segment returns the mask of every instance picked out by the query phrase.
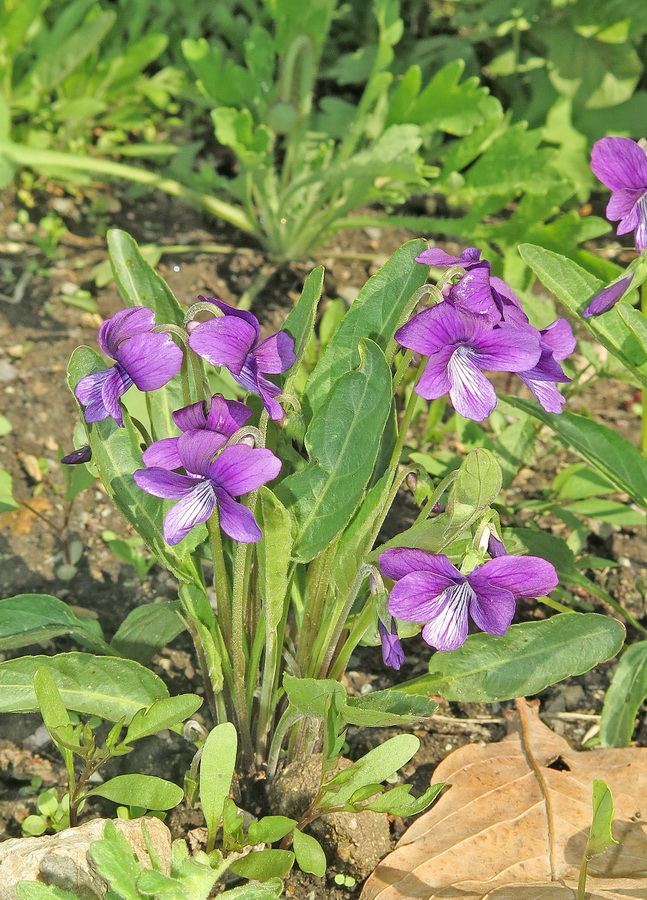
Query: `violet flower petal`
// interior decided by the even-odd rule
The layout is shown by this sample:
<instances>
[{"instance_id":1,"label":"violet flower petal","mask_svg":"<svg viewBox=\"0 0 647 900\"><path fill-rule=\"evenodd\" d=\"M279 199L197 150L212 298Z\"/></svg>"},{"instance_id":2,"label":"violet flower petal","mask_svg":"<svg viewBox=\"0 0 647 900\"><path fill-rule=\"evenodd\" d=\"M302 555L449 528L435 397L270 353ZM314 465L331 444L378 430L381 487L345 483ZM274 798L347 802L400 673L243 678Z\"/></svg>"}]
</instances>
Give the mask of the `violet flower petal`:
<instances>
[{"instance_id":1,"label":"violet flower petal","mask_svg":"<svg viewBox=\"0 0 647 900\"><path fill-rule=\"evenodd\" d=\"M247 390L259 395L272 420L281 420L285 413L279 402L274 399L282 393L280 388L271 382L258 372L258 367L254 355L250 354L239 375L233 375L236 381Z\"/></svg>"},{"instance_id":2,"label":"violet flower petal","mask_svg":"<svg viewBox=\"0 0 647 900\"><path fill-rule=\"evenodd\" d=\"M547 345L552 352L555 359L561 361L568 357L575 349L577 341L573 333L571 324L564 318L560 317L545 328L540 331L542 344Z\"/></svg>"},{"instance_id":3,"label":"violet flower petal","mask_svg":"<svg viewBox=\"0 0 647 900\"><path fill-rule=\"evenodd\" d=\"M177 437L168 437L154 442L146 448L142 455L142 460L147 468L157 467L169 470L176 469L182 467L182 461L179 455Z\"/></svg>"},{"instance_id":4,"label":"violet flower petal","mask_svg":"<svg viewBox=\"0 0 647 900\"><path fill-rule=\"evenodd\" d=\"M561 414L566 399L561 393L554 382L535 380L531 378L527 377L525 373L518 373L522 380L530 390L535 398L544 410L557 414ZM562 380L571 381L566 378Z\"/></svg>"},{"instance_id":5,"label":"violet flower petal","mask_svg":"<svg viewBox=\"0 0 647 900\"><path fill-rule=\"evenodd\" d=\"M75 465L87 463L92 459L92 452L90 446L86 446L79 448L64 456L60 461L62 464L69 465Z\"/></svg>"},{"instance_id":6,"label":"violet flower petal","mask_svg":"<svg viewBox=\"0 0 647 900\"><path fill-rule=\"evenodd\" d=\"M475 350L471 357L479 368L491 371L513 372L524 371L533 367L539 360L541 352L539 332L534 333L509 326L503 325L484 334L479 335L474 338Z\"/></svg>"},{"instance_id":7,"label":"violet flower petal","mask_svg":"<svg viewBox=\"0 0 647 900\"><path fill-rule=\"evenodd\" d=\"M81 377L74 391L77 400L85 407L84 416L87 423L102 421L109 415L105 407L102 396L102 391L104 383L111 375L113 367Z\"/></svg>"},{"instance_id":8,"label":"violet flower petal","mask_svg":"<svg viewBox=\"0 0 647 900\"><path fill-rule=\"evenodd\" d=\"M458 304L469 312L476 315L486 315L496 322L501 319L501 314L497 307L490 284L491 269L488 262L473 266L452 288L449 295L452 303Z\"/></svg>"},{"instance_id":9,"label":"violet flower petal","mask_svg":"<svg viewBox=\"0 0 647 900\"><path fill-rule=\"evenodd\" d=\"M633 273L610 285L594 296L582 312L582 316L586 318L599 315L606 312L614 306L629 289L633 279Z\"/></svg>"},{"instance_id":10,"label":"violet flower petal","mask_svg":"<svg viewBox=\"0 0 647 900\"><path fill-rule=\"evenodd\" d=\"M447 267L458 265L467 268L480 261L481 249L473 247L468 247L463 250L459 256L453 256L437 246L423 251L419 256L415 258L416 262L434 267Z\"/></svg>"},{"instance_id":11,"label":"violet flower petal","mask_svg":"<svg viewBox=\"0 0 647 900\"><path fill-rule=\"evenodd\" d=\"M123 413L118 399L132 386L133 382L128 373L117 363L112 368L108 377L103 383L101 391L101 398L107 414L113 418L119 427L123 427Z\"/></svg>"},{"instance_id":12,"label":"violet flower petal","mask_svg":"<svg viewBox=\"0 0 647 900\"><path fill-rule=\"evenodd\" d=\"M253 412L245 404L238 401L226 400L221 395L214 395L211 400L211 404L207 418L205 427L210 430L219 432L230 437L247 423Z\"/></svg>"},{"instance_id":13,"label":"violet flower petal","mask_svg":"<svg viewBox=\"0 0 647 900\"><path fill-rule=\"evenodd\" d=\"M465 347L458 347L450 358L448 366L448 375L450 382L450 397L453 405L457 412L465 417L477 421L481 421L489 415L497 404L497 395L492 385L476 365L472 361L472 354L470 349Z\"/></svg>"},{"instance_id":14,"label":"violet flower petal","mask_svg":"<svg viewBox=\"0 0 647 900\"><path fill-rule=\"evenodd\" d=\"M208 471L208 476L220 487L233 497L242 496L274 479L279 474L281 467L281 462L270 449L262 448L252 448L245 444L236 444L226 448L222 452L211 464Z\"/></svg>"},{"instance_id":15,"label":"violet flower petal","mask_svg":"<svg viewBox=\"0 0 647 900\"><path fill-rule=\"evenodd\" d=\"M257 363L259 372L273 374L281 373L289 369L294 363L296 358L294 350L294 340L286 331L279 331L261 342L255 349L253 353Z\"/></svg>"},{"instance_id":16,"label":"violet flower petal","mask_svg":"<svg viewBox=\"0 0 647 900\"><path fill-rule=\"evenodd\" d=\"M181 431L200 430L207 428L207 416L205 412L205 405L204 401L199 401L174 411L172 417L175 424Z\"/></svg>"},{"instance_id":17,"label":"violet flower petal","mask_svg":"<svg viewBox=\"0 0 647 900\"><path fill-rule=\"evenodd\" d=\"M606 211L607 218L614 221L622 220L622 232L618 226L618 234L625 233L634 229L638 223L639 213L636 207L644 192L647 186L640 189L630 189L624 188L612 194L607 204Z\"/></svg>"},{"instance_id":18,"label":"violet flower petal","mask_svg":"<svg viewBox=\"0 0 647 900\"><path fill-rule=\"evenodd\" d=\"M415 386L416 393L424 399L429 400L437 399L450 391L452 384L448 371L449 362L455 350L451 344L432 354L428 359L423 372Z\"/></svg>"},{"instance_id":19,"label":"violet flower petal","mask_svg":"<svg viewBox=\"0 0 647 900\"><path fill-rule=\"evenodd\" d=\"M142 305L120 310L101 324L98 334L98 341L102 350L112 358L116 358L116 352L122 342L138 334L152 331L155 325L155 316L153 311Z\"/></svg>"},{"instance_id":20,"label":"violet flower petal","mask_svg":"<svg viewBox=\"0 0 647 900\"><path fill-rule=\"evenodd\" d=\"M205 430L195 430L182 433L178 439L178 452L184 468L188 472L210 478L210 467L215 455L225 444L227 440L226 436L218 433Z\"/></svg>"},{"instance_id":21,"label":"violet flower petal","mask_svg":"<svg viewBox=\"0 0 647 900\"><path fill-rule=\"evenodd\" d=\"M496 635L504 635L511 623L515 612L515 600L511 592L502 588L489 584L488 595L475 594L469 609L471 617L476 625L483 631Z\"/></svg>"},{"instance_id":22,"label":"violet flower petal","mask_svg":"<svg viewBox=\"0 0 647 900\"><path fill-rule=\"evenodd\" d=\"M426 551L414 548L392 548L381 552L378 556L379 567L383 575L395 581L414 571L426 571L449 580L453 580L458 584L465 579L445 554L433 554Z\"/></svg>"},{"instance_id":23,"label":"violet flower petal","mask_svg":"<svg viewBox=\"0 0 647 900\"><path fill-rule=\"evenodd\" d=\"M133 474L134 480L138 487L152 495L164 499L177 499L185 497L193 490L198 482L196 478L155 467L136 470Z\"/></svg>"},{"instance_id":24,"label":"violet flower petal","mask_svg":"<svg viewBox=\"0 0 647 900\"><path fill-rule=\"evenodd\" d=\"M170 545L174 545L180 542L191 530L196 525L205 522L211 515L215 507L216 498L213 486L209 480L200 480L196 483L194 478L194 486L191 492L171 508L164 518L164 540Z\"/></svg>"},{"instance_id":25,"label":"violet flower petal","mask_svg":"<svg viewBox=\"0 0 647 900\"><path fill-rule=\"evenodd\" d=\"M391 630L388 631L382 621L378 619L378 630L381 641L382 655L384 664L396 670L400 669L405 660L405 654L394 623L393 618L391 621Z\"/></svg>"},{"instance_id":26,"label":"violet flower petal","mask_svg":"<svg viewBox=\"0 0 647 900\"><path fill-rule=\"evenodd\" d=\"M492 587L506 588L516 598L535 598L549 594L558 584L559 580L554 565L540 557L507 555L489 560L469 575L468 580L476 593L480 596L486 596Z\"/></svg>"},{"instance_id":27,"label":"violet flower petal","mask_svg":"<svg viewBox=\"0 0 647 900\"><path fill-rule=\"evenodd\" d=\"M243 320L255 330L255 336L254 347L260 338L260 329L258 320L254 314L246 310L242 310L227 304L223 301L210 297L206 297L201 295L197 297L199 301L212 303L216 306L227 316L232 316Z\"/></svg>"},{"instance_id":28,"label":"violet flower petal","mask_svg":"<svg viewBox=\"0 0 647 900\"><path fill-rule=\"evenodd\" d=\"M600 181L613 191L617 191L626 188L647 190L647 158L642 148L634 141L628 138L620 137L604 137L593 145L591 156L591 168Z\"/></svg>"},{"instance_id":29,"label":"violet flower petal","mask_svg":"<svg viewBox=\"0 0 647 900\"><path fill-rule=\"evenodd\" d=\"M468 631L468 609L474 594L467 583L447 590L443 596L441 606L433 619L426 624L422 631L422 637L430 645L441 651L447 651L457 649L465 642Z\"/></svg>"},{"instance_id":30,"label":"violet flower petal","mask_svg":"<svg viewBox=\"0 0 647 900\"><path fill-rule=\"evenodd\" d=\"M232 315L212 319L206 322L198 323L190 332L188 342L191 349L214 366L226 366L234 376L239 374L257 339L256 331L249 323L238 317Z\"/></svg>"},{"instance_id":31,"label":"violet flower petal","mask_svg":"<svg viewBox=\"0 0 647 900\"><path fill-rule=\"evenodd\" d=\"M221 487L215 487L219 510L219 523L221 528L232 540L242 543L255 543L262 537L262 533L250 509L235 500Z\"/></svg>"},{"instance_id":32,"label":"violet flower petal","mask_svg":"<svg viewBox=\"0 0 647 900\"><path fill-rule=\"evenodd\" d=\"M461 586L465 581L465 577L461 575L461 584L457 584L453 579L423 571L416 571L408 574L396 582L391 591L388 604L388 611L395 617L404 621L419 622L426 622L437 616L444 606L447 593Z\"/></svg>"},{"instance_id":33,"label":"violet flower petal","mask_svg":"<svg viewBox=\"0 0 647 900\"><path fill-rule=\"evenodd\" d=\"M467 320L448 302L444 302L432 307L426 308L416 315L395 332L395 338L402 346L424 355L429 356L448 346L467 340L469 334Z\"/></svg>"},{"instance_id":34,"label":"violet flower petal","mask_svg":"<svg viewBox=\"0 0 647 900\"><path fill-rule=\"evenodd\" d=\"M170 381L180 370L184 353L167 333L149 333L136 334L121 344L114 354L116 359L141 391L156 390Z\"/></svg>"}]
</instances>

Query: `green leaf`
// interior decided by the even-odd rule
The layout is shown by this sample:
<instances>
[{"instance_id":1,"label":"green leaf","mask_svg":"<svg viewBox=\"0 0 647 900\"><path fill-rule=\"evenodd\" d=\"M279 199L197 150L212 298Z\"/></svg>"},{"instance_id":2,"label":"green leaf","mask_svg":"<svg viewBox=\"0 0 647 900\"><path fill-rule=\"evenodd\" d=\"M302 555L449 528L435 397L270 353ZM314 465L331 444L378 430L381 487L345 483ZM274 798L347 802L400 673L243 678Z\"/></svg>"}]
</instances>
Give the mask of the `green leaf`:
<instances>
[{"instance_id":1,"label":"green leaf","mask_svg":"<svg viewBox=\"0 0 647 900\"><path fill-rule=\"evenodd\" d=\"M420 813L432 803L445 787L444 782L430 786L423 794L416 798L410 795L411 786L407 784L402 784L380 794L368 803L362 805L362 808L402 816L414 815Z\"/></svg>"},{"instance_id":2,"label":"green leaf","mask_svg":"<svg viewBox=\"0 0 647 900\"><path fill-rule=\"evenodd\" d=\"M321 265L311 271L306 280L300 297L296 305L292 309L285 320L282 330L287 332L295 341L295 352L296 360L286 381L285 389L289 392L291 381L297 370L305 352L307 344L313 332L318 305L323 289L324 269Z\"/></svg>"},{"instance_id":3,"label":"green leaf","mask_svg":"<svg viewBox=\"0 0 647 900\"><path fill-rule=\"evenodd\" d=\"M114 277L120 294L126 306L146 306L154 311L158 324L169 324L183 325L185 309L179 303L162 277L158 275L144 258L135 240L126 232L119 229L110 229L107 234L108 249Z\"/></svg>"},{"instance_id":4,"label":"green leaf","mask_svg":"<svg viewBox=\"0 0 647 900\"><path fill-rule=\"evenodd\" d=\"M432 654L429 666L429 674L399 685L398 689L408 693L439 694L445 699L468 702L493 702L534 694L570 676L582 674L618 653L623 644L625 632L621 623L610 617L597 614L564 613L553 616L548 620L512 625L503 637L483 633L470 635L462 647L456 650Z\"/></svg>"},{"instance_id":5,"label":"green leaf","mask_svg":"<svg viewBox=\"0 0 647 900\"><path fill-rule=\"evenodd\" d=\"M288 574L291 557L293 524L290 514L272 491L263 486L259 490L256 509L257 518L263 536L256 546L256 554L258 565L258 582L268 635L275 633L283 615L288 589Z\"/></svg>"},{"instance_id":6,"label":"green leaf","mask_svg":"<svg viewBox=\"0 0 647 900\"><path fill-rule=\"evenodd\" d=\"M78 900L78 895L63 890L53 885L48 885L37 882L22 881L16 885L15 890L19 900Z\"/></svg>"},{"instance_id":7,"label":"green leaf","mask_svg":"<svg viewBox=\"0 0 647 900\"><path fill-rule=\"evenodd\" d=\"M324 877L326 870L326 859L324 851L318 841L310 835L306 834L295 828L293 836L293 848L297 864L301 870L319 877Z\"/></svg>"},{"instance_id":8,"label":"green leaf","mask_svg":"<svg viewBox=\"0 0 647 900\"><path fill-rule=\"evenodd\" d=\"M629 646L620 658L605 696L600 722L600 745L604 747L626 747L630 744L638 711L647 696L647 640Z\"/></svg>"},{"instance_id":9,"label":"green leaf","mask_svg":"<svg viewBox=\"0 0 647 900\"><path fill-rule=\"evenodd\" d=\"M435 701L420 697L415 698L424 702L410 703L403 693L396 689L373 692L358 698L347 697L345 688L337 681L330 679L300 678L286 674L283 683L288 698L292 707L307 716L324 719L326 715L329 699L334 698L335 706L344 723L370 727L412 724L433 713L437 707Z\"/></svg>"},{"instance_id":10,"label":"green leaf","mask_svg":"<svg viewBox=\"0 0 647 900\"><path fill-rule=\"evenodd\" d=\"M0 437L4 437L12 431L13 427L10 421L7 417L0 413Z\"/></svg>"},{"instance_id":11,"label":"green leaf","mask_svg":"<svg viewBox=\"0 0 647 900\"><path fill-rule=\"evenodd\" d=\"M112 896L116 895L124 900L142 900L135 883L144 869L134 853L132 847L122 832L117 829L114 823L108 819L105 825L102 839L91 844L89 851L98 871L106 880L110 886Z\"/></svg>"},{"instance_id":12,"label":"green leaf","mask_svg":"<svg viewBox=\"0 0 647 900\"><path fill-rule=\"evenodd\" d=\"M140 437L130 421L128 414L124 412L124 428L119 428L112 418L85 426L92 451L92 460L109 495L123 516L140 535L156 556L158 560L183 582L198 581L195 566L189 555L194 548L206 538L206 528L202 525L195 528L177 545L170 547L164 540L162 531L164 514L170 506L169 502L153 497L137 487L132 476L135 470L142 468ZM72 393L81 377L104 369L105 365L98 354L86 347L79 347L72 355L68 369L68 380Z\"/></svg>"},{"instance_id":13,"label":"green leaf","mask_svg":"<svg viewBox=\"0 0 647 900\"><path fill-rule=\"evenodd\" d=\"M139 710L131 721L124 739L124 743L129 743L171 727L180 723L197 711L202 704L202 698L194 694L183 694L157 700L148 708Z\"/></svg>"},{"instance_id":14,"label":"green leaf","mask_svg":"<svg viewBox=\"0 0 647 900\"><path fill-rule=\"evenodd\" d=\"M294 854L290 851L278 849L268 849L252 852L232 864L228 870L238 875L250 879L261 881L276 877L283 878L289 873L294 861Z\"/></svg>"},{"instance_id":15,"label":"green leaf","mask_svg":"<svg viewBox=\"0 0 647 900\"><path fill-rule=\"evenodd\" d=\"M0 663L0 712L37 712L38 706L33 686L33 678L38 669L45 666L53 677L66 709L116 722L122 719L128 724L139 709L150 706L155 700L168 697L168 691L162 680L152 672L134 661L109 657L97 657L85 653L74 652L48 656L26 656Z\"/></svg>"},{"instance_id":16,"label":"green leaf","mask_svg":"<svg viewBox=\"0 0 647 900\"><path fill-rule=\"evenodd\" d=\"M411 734L399 734L377 746L347 768L336 775L323 786L324 793L318 807L322 809L329 807L343 807L348 803L355 792L366 785L379 784L387 779L402 767L415 755L420 745L419 739Z\"/></svg>"},{"instance_id":17,"label":"green leaf","mask_svg":"<svg viewBox=\"0 0 647 900\"><path fill-rule=\"evenodd\" d=\"M165 810L173 808L179 804L184 796L182 788L175 784L159 777L141 774L126 774L114 777L88 791L88 796L100 796L121 805L139 806L149 810Z\"/></svg>"},{"instance_id":18,"label":"green leaf","mask_svg":"<svg viewBox=\"0 0 647 900\"><path fill-rule=\"evenodd\" d=\"M248 832L248 843L254 845L261 843L273 843L280 840L292 831L297 822L289 817L277 815L265 816L259 820L251 823Z\"/></svg>"},{"instance_id":19,"label":"green leaf","mask_svg":"<svg viewBox=\"0 0 647 900\"><path fill-rule=\"evenodd\" d=\"M580 455L618 488L626 493L639 505L647 508L647 462L637 448L621 435L604 425L586 417L567 412L556 414L547 412L536 403L516 397L506 396L504 399L513 406L533 416L550 427L565 446Z\"/></svg>"},{"instance_id":20,"label":"green leaf","mask_svg":"<svg viewBox=\"0 0 647 900\"><path fill-rule=\"evenodd\" d=\"M74 614L67 604L48 594L22 594L0 601L0 650L15 649L35 643L41 643L64 634L76 638L82 638L85 644L95 651L112 655L119 655L93 631L87 620Z\"/></svg>"},{"instance_id":21,"label":"green leaf","mask_svg":"<svg viewBox=\"0 0 647 900\"><path fill-rule=\"evenodd\" d=\"M327 398L316 410L305 438L310 460L307 467L283 480L275 490L279 498L298 520L294 552L295 558L307 562L328 545L351 518L371 477L377 456L380 439L391 407L391 371L380 348L369 339L360 342L361 355L358 368L341 376L329 386Z\"/></svg>"},{"instance_id":22,"label":"green leaf","mask_svg":"<svg viewBox=\"0 0 647 900\"><path fill-rule=\"evenodd\" d=\"M13 498L13 479L10 473L3 469L0 469L0 512L15 510L20 508L20 504Z\"/></svg>"},{"instance_id":23,"label":"green leaf","mask_svg":"<svg viewBox=\"0 0 647 900\"><path fill-rule=\"evenodd\" d=\"M645 512L631 507L625 502L616 501L607 499L594 497L562 506L563 511L587 517L594 518L620 526L641 527L645 525Z\"/></svg>"},{"instance_id":24,"label":"green leaf","mask_svg":"<svg viewBox=\"0 0 647 900\"><path fill-rule=\"evenodd\" d=\"M180 607L176 601L145 604L134 609L128 614L119 627L112 640L110 646L120 655L134 659L144 664L148 663L157 652L168 644L186 628L179 615Z\"/></svg>"},{"instance_id":25,"label":"green leaf","mask_svg":"<svg viewBox=\"0 0 647 900\"><path fill-rule=\"evenodd\" d=\"M224 803L229 794L231 783L235 770L237 747L237 734L233 723L225 722L213 727L203 747L200 765L200 797L208 834L208 847L212 849L223 810Z\"/></svg>"},{"instance_id":26,"label":"green leaf","mask_svg":"<svg viewBox=\"0 0 647 900\"><path fill-rule=\"evenodd\" d=\"M593 779L593 819L586 846L585 853L587 858L597 855L619 843L613 836L611 830L614 817L614 806L612 794L607 784L601 780Z\"/></svg>"},{"instance_id":27,"label":"green leaf","mask_svg":"<svg viewBox=\"0 0 647 900\"><path fill-rule=\"evenodd\" d=\"M75 743L73 726L54 679L45 665L36 671L34 675L34 690L37 702L45 725L53 741L57 743L59 737L69 744Z\"/></svg>"},{"instance_id":28,"label":"green leaf","mask_svg":"<svg viewBox=\"0 0 647 900\"><path fill-rule=\"evenodd\" d=\"M360 340L367 337L378 344L386 354L389 344L407 309L413 293L427 281L428 268L414 262L414 258L427 248L427 242L420 240L414 240L407 243L397 251L378 272L367 281L331 340L308 381L303 401L312 413L325 401L334 380L356 368L360 362L358 347ZM390 353L387 359L390 363Z\"/></svg>"},{"instance_id":29,"label":"green leaf","mask_svg":"<svg viewBox=\"0 0 647 900\"><path fill-rule=\"evenodd\" d=\"M521 255L545 286L579 319L584 308L592 298L607 285L565 256L532 244L523 244L518 248ZM581 320L603 346L607 348L618 360L626 366L643 385L647 387L647 348L633 335L623 317L628 311L620 304L601 316Z\"/></svg>"}]
</instances>

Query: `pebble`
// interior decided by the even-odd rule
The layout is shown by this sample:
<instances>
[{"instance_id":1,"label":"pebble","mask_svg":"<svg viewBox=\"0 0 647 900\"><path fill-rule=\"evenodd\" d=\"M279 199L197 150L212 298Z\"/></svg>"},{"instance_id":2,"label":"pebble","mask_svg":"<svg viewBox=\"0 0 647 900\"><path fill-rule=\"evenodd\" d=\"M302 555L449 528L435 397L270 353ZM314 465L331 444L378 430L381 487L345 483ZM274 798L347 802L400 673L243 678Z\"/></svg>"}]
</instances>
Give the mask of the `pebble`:
<instances>
[{"instance_id":1,"label":"pebble","mask_svg":"<svg viewBox=\"0 0 647 900\"><path fill-rule=\"evenodd\" d=\"M0 360L0 382L9 382L15 379L18 375L17 369L10 363L4 360Z\"/></svg>"}]
</instances>

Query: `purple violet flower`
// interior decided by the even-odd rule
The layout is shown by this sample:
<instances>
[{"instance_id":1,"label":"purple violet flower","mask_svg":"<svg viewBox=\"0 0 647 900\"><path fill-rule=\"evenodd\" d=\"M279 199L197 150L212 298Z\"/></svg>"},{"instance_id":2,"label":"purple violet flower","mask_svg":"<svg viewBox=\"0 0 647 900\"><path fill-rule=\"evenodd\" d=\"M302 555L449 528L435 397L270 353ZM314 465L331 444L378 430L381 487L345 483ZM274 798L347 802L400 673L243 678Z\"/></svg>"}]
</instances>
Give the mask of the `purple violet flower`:
<instances>
[{"instance_id":1,"label":"purple violet flower","mask_svg":"<svg viewBox=\"0 0 647 900\"><path fill-rule=\"evenodd\" d=\"M494 388L481 370L512 372L531 370L539 362L541 351L539 336L504 323L496 327L472 315L459 311L448 301L435 306L424 309L398 330L395 336L400 344L429 358L425 369L415 389L420 396L429 400L438 398L448 392L456 410L465 417L481 421L495 408L497 400Z\"/></svg>"},{"instance_id":2,"label":"purple violet flower","mask_svg":"<svg viewBox=\"0 0 647 900\"><path fill-rule=\"evenodd\" d=\"M220 395L213 395L209 406L201 401L190 405L172 413L175 424L182 432L199 431L207 431L218 435L221 448L233 434L245 425L252 413L246 405L237 401L226 400ZM142 458L146 467L160 467L166 469L174 469L181 468L183 464L180 457L178 447L179 437L168 437L154 442L144 452Z\"/></svg>"},{"instance_id":3,"label":"purple violet flower","mask_svg":"<svg viewBox=\"0 0 647 900\"><path fill-rule=\"evenodd\" d=\"M247 390L260 395L264 406L273 420L280 420L283 416L283 409L275 398L281 393L281 389L266 378L265 374L279 374L290 368L295 361L294 339L284 331L280 331L260 342L260 330L258 320L252 313L232 307L217 299L200 296L198 300L214 303L225 315L192 325L190 329L189 344L192 350L213 365L226 367L238 383Z\"/></svg>"},{"instance_id":4,"label":"purple violet flower","mask_svg":"<svg viewBox=\"0 0 647 900\"><path fill-rule=\"evenodd\" d=\"M623 137L605 137L595 143L591 155L591 167L596 177L613 192L606 209L607 218L613 221L619 220L617 234L621 235L633 231L636 251L641 252L647 248L647 156L643 147L633 140Z\"/></svg>"},{"instance_id":5,"label":"purple violet flower","mask_svg":"<svg viewBox=\"0 0 647 900\"><path fill-rule=\"evenodd\" d=\"M382 573L396 582L391 591L388 607L391 614L402 621L425 622L422 632L423 639L438 650L452 650L461 646L467 637L469 616L481 630L496 635L503 635L511 623L515 610L515 601L520 598L532 598L546 595L558 585L558 577L552 564L538 557L505 555L488 561L467 575L461 574L445 555L407 548L394 548L379 554L379 563Z\"/></svg>"},{"instance_id":6,"label":"purple violet flower","mask_svg":"<svg viewBox=\"0 0 647 900\"><path fill-rule=\"evenodd\" d=\"M392 617L389 631L380 619L378 619L378 629L382 645L382 656L384 664L398 671L405 660L404 651L400 640L398 636L394 619Z\"/></svg>"},{"instance_id":7,"label":"purple violet flower","mask_svg":"<svg viewBox=\"0 0 647 900\"><path fill-rule=\"evenodd\" d=\"M142 391L154 390L163 386L179 372L184 354L167 333L152 333L155 326L154 311L138 306L119 311L102 323L98 333L98 340L102 350L116 362L113 367L82 377L76 386L75 395L84 408L85 419L87 423L99 422L111 416L119 426L123 428L123 416L119 399L134 383Z\"/></svg>"},{"instance_id":8,"label":"purple violet flower","mask_svg":"<svg viewBox=\"0 0 647 900\"><path fill-rule=\"evenodd\" d=\"M495 532L490 532L488 539L487 551L491 558L496 558L507 555L508 555L504 543Z\"/></svg>"},{"instance_id":9,"label":"purple violet flower","mask_svg":"<svg viewBox=\"0 0 647 900\"><path fill-rule=\"evenodd\" d=\"M609 310L627 293L633 281L633 273L613 283L594 296L582 312L582 317L586 318L599 315Z\"/></svg>"},{"instance_id":10,"label":"purple violet flower","mask_svg":"<svg viewBox=\"0 0 647 900\"><path fill-rule=\"evenodd\" d=\"M257 541L263 536L251 510L234 499L250 492L274 479L280 471L281 461L267 448L252 448L245 444L237 444L222 449L221 435L205 430L184 432L178 439L177 452L186 475L156 466L135 471L133 477L139 488L156 497L180 500L166 514L164 522L164 538L170 546L179 543L195 525L205 522L218 506L220 528L235 541L248 544Z\"/></svg>"},{"instance_id":11,"label":"purple violet flower","mask_svg":"<svg viewBox=\"0 0 647 900\"><path fill-rule=\"evenodd\" d=\"M555 385L559 382L563 383L572 381L564 373L559 363L572 353L577 343L569 322L565 318L560 318L539 332L540 337L541 355L536 365L531 369L517 373L533 394L542 407L547 411L559 414L566 400Z\"/></svg>"}]
</instances>

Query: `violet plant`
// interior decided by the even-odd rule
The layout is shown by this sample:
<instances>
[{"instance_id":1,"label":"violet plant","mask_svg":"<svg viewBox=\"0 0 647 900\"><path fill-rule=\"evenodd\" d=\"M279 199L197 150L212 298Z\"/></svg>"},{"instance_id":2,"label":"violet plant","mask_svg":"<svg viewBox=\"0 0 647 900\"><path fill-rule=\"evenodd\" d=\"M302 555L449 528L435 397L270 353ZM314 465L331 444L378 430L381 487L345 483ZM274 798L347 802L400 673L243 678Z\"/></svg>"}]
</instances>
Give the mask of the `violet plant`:
<instances>
[{"instance_id":1,"label":"violet plant","mask_svg":"<svg viewBox=\"0 0 647 900\"><path fill-rule=\"evenodd\" d=\"M281 840L281 856L268 856L264 877L281 876L312 837L302 831L314 818L332 810L372 809L406 815L422 810L440 790L438 785L414 799L407 784L387 791L381 783L413 756L419 741L407 733L391 738L335 775L347 725L407 727L434 712L438 695L450 700L501 700L532 693L615 655L623 643L624 627L610 616L575 612L549 596L560 580L554 562L502 529L496 507L503 477L495 454L481 446L469 451L459 468L433 484L419 465L402 463L411 422L426 399L447 394L461 413L481 421L494 407L498 397L483 370L518 374L544 406L518 401L558 420L557 384L567 381L559 364L573 347L573 335L563 319L540 331L531 325L515 295L472 247L455 259L414 240L404 245L366 284L307 375L300 367L315 333L324 270L314 269L280 331L261 340L257 318L209 297L183 308L124 231L111 231L108 242L115 278L126 307L102 325L101 343L117 364L110 371L94 349L79 347L69 362L69 385L79 402L94 469L119 510L155 556L178 580L179 620L192 638L202 678L210 735L197 739L202 755L201 793L220 798L204 806L211 852L222 820L227 848L242 848L246 840L225 793L236 769L243 806L256 782L275 779L284 764L322 750L321 785L307 812L278 835L267 829L267 841ZM359 643L382 647L382 661L394 670L392 688L349 697L341 679ZM400 490L412 474L426 490L416 522L392 539L379 545L380 530ZM405 665L408 641L420 633L430 649L429 674L407 682L395 673ZM71 654L87 712L104 660L90 653ZM132 709L146 708L135 678L141 664L125 659L121 692L133 691ZM557 615L511 625L519 603L538 602ZM20 708L34 708L29 684L43 657L19 659L25 683ZM66 661L65 654L47 658L47 667L66 702ZM436 284L428 284L429 263L447 267ZM16 678L16 660L0 664L0 678ZM197 780L198 757L186 785L191 799ZM137 616L142 635L156 603ZM95 653L124 652L95 639ZM120 721L104 702L101 715Z\"/></svg>"}]
</instances>

